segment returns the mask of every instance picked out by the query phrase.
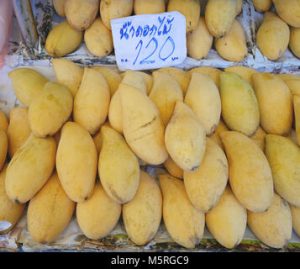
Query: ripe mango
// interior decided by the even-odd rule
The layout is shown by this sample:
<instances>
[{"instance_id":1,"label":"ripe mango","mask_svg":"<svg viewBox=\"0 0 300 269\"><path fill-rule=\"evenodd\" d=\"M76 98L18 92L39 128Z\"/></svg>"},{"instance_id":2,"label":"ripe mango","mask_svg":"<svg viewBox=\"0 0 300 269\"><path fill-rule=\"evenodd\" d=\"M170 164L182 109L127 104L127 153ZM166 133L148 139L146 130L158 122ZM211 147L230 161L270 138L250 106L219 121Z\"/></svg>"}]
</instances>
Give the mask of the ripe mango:
<instances>
[{"instance_id":1,"label":"ripe mango","mask_svg":"<svg viewBox=\"0 0 300 269\"><path fill-rule=\"evenodd\" d=\"M298 0L289 0L287 4L287 1L277 0L273 0L273 3L275 7L277 14L287 23L291 26L296 27L300 27L300 19L299 15L300 11L300 1Z\"/></svg>"},{"instance_id":2,"label":"ripe mango","mask_svg":"<svg viewBox=\"0 0 300 269\"><path fill-rule=\"evenodd\" d=\"M292 223L294 231L296 232L299 237L300 235L300 208L298 207L290 206L291 211L292 215Z\"/></svg>"},{"instance_id":3,"label":"ripe mango","mask_svg":"<svg viewBox=\"0 0 300 269\"><path fill-rule=\"evenodd\" d=\"M209 137L223 149L223 145L221 140L220 135L222 132L227 131L229 130L225 124L222 119L219 122L218 127L217 125L215 132Z\"/></svg>"},{"instance_id":4,"label":"ripe mango","mask_svg":"<svg viewBox=\"0 0 300 269\"><path fill-rule=\"evenodd\" d=\"M272 0L253 0L253 4L256 10L256 11L261 12L265 12L269 10L271 8L272 4Z\"/></svg>"},{"instance_id":5,"label":"ripe mango","mask_svg":"<svg viewBox=\"0 0 300 269\"><path fill-rule=\"evenodd\" d=\"M5 131L0 129L0 170L1 172L1 168L2 169L6 159L8 148L8 139L7 135Z\"/></svg>"},{"instance_id":6,"label":"ripe mango","mask_svg":"<svg viewBox=\"0 0 300 269\"><path fill-rule=\"evenodd\" d=\"M135 0L134 3L134 12L136 15L145 14L153 14L165 12L166 6L165 0L154 0L150 1L146 0Z\"/></svg>"},{"instance_id":7,"label":"ripe mango","mask_svg":"<svg viewBox=\"0 0 300 269\"><path fill-rule=\"evenodd\" d=\"M290 32L291 30L290 34L289 47L293 53L296 57L300 58L300 44L299 46L300 40L300 29L298 28L291 27Z\"/></svg>"},{"instance_id":8,"label":"ripe mango","mask_svg":"<svg viewBox=\"0 0 300 269\"><path fill-rule=\"evenodd\" d=\"M65 2L66 4L67 0L52 0L53 6L57 14L62 17L65 17Z\"/></svg>"},{"instance_id":9,"label":"ripe mango","mask_svg":"<svg viewBox=\"0 0 300 269\"><path fill-rule=\"evenodd\" d=\"M8 120L4 112L0 110L0 129L5 130L3 131L7 131L8 127Z\"/></svg>"},{"instance_id":10,"label":"ripe mango","mask_svg":"<svg viewBox=\"0 0 300 269\"><path fill-rule=\"evenodd\" d=\"M265 140L266 132L260 127L259 126L255 133L251 136L251 139L260 147L262 151L264 151L265 145Z\"/></svg>"},{"instance_id":11,"label":"ripe mango","mask_svg":"<svg viewBox=\"0 0 300 269\"><path fill-rule=\"evenodd\" d=\"M227 72L234 73L238 75L243 79L247 81L249 84L253 86L252 83L252 75L258 72L254 69L248 67L242 66L231 66L227 68L226 67L224 71Z\"/></svg>"},{"instance_id":12,"label":"ripe mango","mask_svg":"<svg viewBox=\"0 0 300 269\"><path fill-rule=\"evenodd\" d=\"M174 177L181 179L183 178L183 170L170 158L172 157L168 157L168 159L164 162L164 166L168 172L168 173Z\"/></svg>"},{"instance_id":13,"label":"ripe mango","mask_svg":"<svg viewBox=\"0 0 300 269\"><path fill-rule=\"evenodd\" d=\"M197 67L192 69L187 73L189 73L191 77L191 75L196 72L197 73L205 74L210 76L213 80L219 89L220 84L219 81L219 77L222 72L222 71L216 68L210 67Z\"/></svg>"}]
</instances>

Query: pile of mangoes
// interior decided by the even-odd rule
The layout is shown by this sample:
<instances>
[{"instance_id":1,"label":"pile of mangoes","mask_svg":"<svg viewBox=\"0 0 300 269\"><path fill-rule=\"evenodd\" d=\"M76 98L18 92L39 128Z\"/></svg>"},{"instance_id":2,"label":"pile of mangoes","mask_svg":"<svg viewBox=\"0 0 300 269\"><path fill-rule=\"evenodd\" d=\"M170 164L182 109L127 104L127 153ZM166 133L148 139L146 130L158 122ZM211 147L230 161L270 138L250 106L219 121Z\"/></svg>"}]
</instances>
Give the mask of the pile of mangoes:
<instances>
[{"instance_id":1,"label":"pile of mangoes","mask_svg":"<svg viewBox=\"0 0 300 269\"><path fill-rule=\"evenodd\" d=\"M300 77L296 75L261 73L246 67L230 67L223 71L208 67L201 67L186 71L174 68L164 68L148 73L133 71L120 72L104 67L82 67L65 59L53 59L53 66L57 82L50 81L41 74L31 68L18 68L9 73L15 94L22 105L11 110L9 122L0 113L0 221L10 223L8 230L14 226L22 215L27 202L27 228L33 240L43 243L53 242L68 225L76 208L76 218L81 230L88 238L99 239L108 235L118 222L122 212L123 223L130 239L137 245L147 244L155 237L162 218L168 232L174 241L187 248L194 248L202 238L205 224L215 239L225 248L234 248L242 241L247 224L260 241L274 248L283 248L291 237L293 227L300 236ZM158 166L158 180L146 173L143 166Z\"/></svg>"},{"instance_id":2,"label":"pile of mangoes","mask_svg":"<svg viewBox=\"0 0 300 269\"><path fill-rule=\"evenodd\" d=\"M207 1L193 0L154 0L150 1L146 0L83 0L53 0L54 7L57 13L61 16L66 17L66 20L55 26L50 32L46 40L45 48L49 55L56 57L61 57L74 51L81 45L83 38L89 52L94 55L100 57L106 56L112 52L114 47L112 38L110 20L135 14L144 14L159 13L169 11L180 11L186 18L187 48L189 56L196 59L201 59L207 56L214 42L215 47L220 56L229 61L241 61L246 57L248 52L246 43L246 39L243 27L235 17L242 12L242 0L211 0ZM205 15L201 17L201 10L205 8ZM100 16L96 17L99 11Z\"/></svg>"}]
</instances>

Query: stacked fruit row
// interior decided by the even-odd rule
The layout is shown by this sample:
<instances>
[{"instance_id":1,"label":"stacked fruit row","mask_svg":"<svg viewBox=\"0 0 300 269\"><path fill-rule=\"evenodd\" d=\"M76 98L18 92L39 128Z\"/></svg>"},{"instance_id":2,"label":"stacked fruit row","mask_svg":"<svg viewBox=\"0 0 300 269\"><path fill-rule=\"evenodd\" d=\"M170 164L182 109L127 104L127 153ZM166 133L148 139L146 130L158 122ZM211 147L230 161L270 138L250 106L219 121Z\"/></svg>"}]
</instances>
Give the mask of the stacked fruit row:
<instances>
[{"instance_id":1,"label":"stacked fruit row","mask_svg":"<svg viewBox=\"0 0 300 269\"><path fill-rule=\"evenodd\" d=\"M83 68L65 59L53 59L53 66L58 82L50 82L43 75L29 68L17 68L9 74L16 95L23 106L11 109L9 125L5 120L1 131L0 220L10 222L12 227L22 215L25 205L29 203L27 213L28 230L34 240L44 243L52 242L67 227L76 207L76 217L80 228L88 238L97 239L104 237L112 231L122 214L124 225L130 239L137 245L145 244L154 238L162 218L168 232L175 242L187 248L194 248L202 238L205 225L220 244L228 248L233 248L241 242L247 223L256 236L267 245L277 248L283 247L291 237L292 223L296 232L300 235L300 147L300 80L299 76L261 73L247 67L232 67L223 71L203 67L185 71L173 68L160 69L150 74L134 71L121 72L103 67ZM163 164L167 172L159 173L159 185L153 177L141 170L141 166ZM296 132L292 130L294 116ZM5 158L9 147L9 158ZM6 166L5 159L10 160Z\"/></svg>"},{"instance_id":2,"label":"stacked fruit row","mask_svg":"<svg viewBox=\"0 0 300 269\"><path fill-rule=\"evenodd\" d=\"M253 1L257 11L261 12L265 12L263 22L259 27L257 32L256 39L257 45L264 56L271 60L277 60L284 55L288 46L296 57L300 58L300 19L299 15L300 11L300 1L296 0L285 1L281 0L273 0L273 2L277 15L274 13L269 11L272 5L272 0L262 0L264 1Z\"/></svg>"},{"instance_id":3,"label":"stacked fruit row","mask_svg":"<svg viewBox=\"0 0 300 269\"><path fill-rule=\"evenodd\" d=\"M53 1L56 12L61 16L65 16L66 20L53 28L50 32L47 38L45 47L49 55L56 57L60 57L70 53L77 49L81 44L83 39L90 53L101 58L111 53L114 47L112 38L110 20L117 18L129 16L133 14L144 14L159 13L167 11L180 11L186 18L187 48L189 56L196 59L201 59L207 56L213 44L213 40L215 37L215 47L220 56L229 61L242 61L247 55L247 50L246 39L243 27L235 17L242 11L242 0L209 0L205 8L205 16L201 17L200 15L206 1L194 0L171 0L167 1L163 0L148 1L142 0L122 0L100 1L100 17L97 17L99 6L99 0L91 0L87 1L77 0L61 0L57 1Z\"/></svg>"}]
</instances>

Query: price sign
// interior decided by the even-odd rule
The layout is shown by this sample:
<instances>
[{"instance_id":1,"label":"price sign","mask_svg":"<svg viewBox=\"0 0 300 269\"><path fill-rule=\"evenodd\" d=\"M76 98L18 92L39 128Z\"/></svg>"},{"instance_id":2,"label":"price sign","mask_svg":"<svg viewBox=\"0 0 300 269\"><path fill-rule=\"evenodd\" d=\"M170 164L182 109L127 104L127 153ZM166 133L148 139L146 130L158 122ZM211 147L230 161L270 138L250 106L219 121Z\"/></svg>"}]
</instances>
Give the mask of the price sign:
<instances>
[{"instance_id":1,"label":"price sign","mask_svg":"<svg viewBox=\"0 0 300 269\"><path fill-rule=\"evenodd\" d=\"M134 16L117 19L113 19L111 22L116 59L119 69L124 70L128 69L135 70L144 70L177 65L182 63L185 59L187 55L186 40L186 18L180 13L175 11L173 12L169 12L157 14L141 15Z\"/></svg>"}]
</instances>

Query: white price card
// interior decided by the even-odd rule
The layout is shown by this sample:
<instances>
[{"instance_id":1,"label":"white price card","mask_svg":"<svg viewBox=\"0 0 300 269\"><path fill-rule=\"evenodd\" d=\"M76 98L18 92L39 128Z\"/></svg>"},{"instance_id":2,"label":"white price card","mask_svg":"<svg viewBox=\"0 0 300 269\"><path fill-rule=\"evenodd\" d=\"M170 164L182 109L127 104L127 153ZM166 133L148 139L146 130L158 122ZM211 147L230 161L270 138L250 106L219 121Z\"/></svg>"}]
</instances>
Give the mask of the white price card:
<instances>
[{"instance_id":1,"label":"white price card","mask_svg":"<svg viewBox=\"0 0 300 269\"><path fill-rule=\"evenodd\" d=\"M112 32L114 44L116 59L119 69L124 70L128 69L135 70L144 70L177 65L182 63L185 59L187 55L186 40L186 19L181 13L174 11L175 12L170 12L155 14L133 16L116 19L111 20Z\"/></svg>"}]
</instances>

